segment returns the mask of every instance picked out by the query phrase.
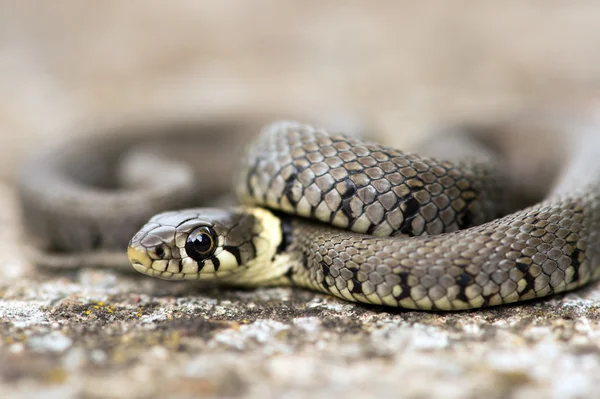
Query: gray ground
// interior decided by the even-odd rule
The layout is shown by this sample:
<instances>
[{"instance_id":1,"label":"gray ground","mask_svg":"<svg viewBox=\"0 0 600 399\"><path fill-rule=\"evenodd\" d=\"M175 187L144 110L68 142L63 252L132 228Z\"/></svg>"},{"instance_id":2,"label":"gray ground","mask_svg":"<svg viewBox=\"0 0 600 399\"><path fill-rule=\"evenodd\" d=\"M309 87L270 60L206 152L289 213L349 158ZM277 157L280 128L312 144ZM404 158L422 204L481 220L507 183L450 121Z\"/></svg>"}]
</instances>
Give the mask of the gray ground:
<instances>
[{"instance_id":1,"label":"gray ground","mask_svg":"<svg viewBox=\"0 0 600 399\"><path fill-rule=\"evenodd\" d=\"M138 275L94 270L55 274L34 268L19 254L19 222L13 181L24 153L60 135L77 135L76 125L152 116L226 113L235 110L293 113L325 112L344 117L355 113L388 133L388 142L407 148L418 140L421 132L448 121L487 118L529 108L560 107L596 112L599 88L600 5L594 2L487 2L385 2L316 2L240 1L169 3L133 2L93 4L64 0L59 3L4 2L0 25L0 252L0 397L169 397L316 397L577 398L600 397L600 289L598 285L543 301L474 312L448 314L396 311L350 304L323 295L292 289L232 290L158 281Z\"/></svg>"}]
</instances>

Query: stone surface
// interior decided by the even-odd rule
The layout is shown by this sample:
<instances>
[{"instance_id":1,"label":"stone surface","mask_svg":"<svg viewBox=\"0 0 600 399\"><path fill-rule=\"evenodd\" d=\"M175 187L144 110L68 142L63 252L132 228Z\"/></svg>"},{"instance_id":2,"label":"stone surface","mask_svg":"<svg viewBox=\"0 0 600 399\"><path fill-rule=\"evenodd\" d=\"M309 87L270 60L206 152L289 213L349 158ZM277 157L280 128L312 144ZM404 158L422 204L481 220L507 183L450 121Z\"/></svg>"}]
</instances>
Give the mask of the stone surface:
<instances>
[{"instance_id":1,"label":"stone surface","mask_svg":"<svg viewBox=\"0 0 600 399\"><path fill-rule=\"evenodd\" d=\"M77 135L77 126L150 115L224 113L239 109L279 111L283 115L319 111L338 119L354 116L354 111L388 133L387 142L403 148L415 143L426 129L452 120L481 119L547 105L594 109L600 85L598 4L593 2L464 2L359 2L279 2L275 0L203 2L116 2L91 5L73 0L59 2L2 2L0 17L0 220L0 374L0 398L25 398L43 394L46 398L245 397L309 397L582 398L600 396L600 290L597 284L577 292L524 305L450 314L392 311L379 307L359 306L302 290L277 288L246 291L158 281L140 275L91 270L57 274L32 268L20 255L18 214L13 181L21 159L29 150L60 135Z\"/></svg>"}]
</instances>

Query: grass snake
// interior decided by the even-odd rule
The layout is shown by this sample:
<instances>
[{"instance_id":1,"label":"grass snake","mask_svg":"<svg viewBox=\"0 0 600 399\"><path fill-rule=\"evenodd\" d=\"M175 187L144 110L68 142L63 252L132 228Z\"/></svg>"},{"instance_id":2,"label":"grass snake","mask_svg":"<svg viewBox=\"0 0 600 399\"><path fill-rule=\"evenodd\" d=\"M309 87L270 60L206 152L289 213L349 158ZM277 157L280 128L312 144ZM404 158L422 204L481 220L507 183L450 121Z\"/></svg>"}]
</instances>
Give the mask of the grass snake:
<instances>
[{"instance_id":1,"label":"grass snake","mask_svg":"<svg viewBox=\"0 0 600 399\"><path fill-rule=\"evenodd\" d=\"M358 302L424 310L460 310L518 302L570 290L599 278L600 188L600 135L593 124L514 123L473 129L454 129L427 141L419 156L298 122L280 121L266 124L243 153L240 144L257 130L257 123L242 122L169 127L153 127L157 134L118 134L45 149L26 165L19 183L28 240L35 244L35 262L45 266L122 265L127 241L127 255L134 268L144 274L171 280L212 280L239 286L296 285ZM228 190L230 175L235 175L234 191L241 205L198 208L202 199ZM154 149L135 152L140 143L153 144ZM126 170L132 156L136 167ZM115 172L117 164L127 172Z\"/></svg>"}]
</instances>

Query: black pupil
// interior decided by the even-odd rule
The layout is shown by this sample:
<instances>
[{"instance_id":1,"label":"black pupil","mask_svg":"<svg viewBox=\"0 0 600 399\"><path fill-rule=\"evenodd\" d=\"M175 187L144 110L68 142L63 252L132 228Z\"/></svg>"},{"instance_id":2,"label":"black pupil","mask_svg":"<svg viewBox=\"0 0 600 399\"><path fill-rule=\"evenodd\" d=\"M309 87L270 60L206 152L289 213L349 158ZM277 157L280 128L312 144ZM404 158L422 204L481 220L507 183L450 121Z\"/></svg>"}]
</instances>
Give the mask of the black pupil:
<instances>
[{"instance_id":1,"label":"black pupil","mask_svg":"<svg viewBox=\"0 0 600 399\"><path fill-rule=\"evenodd\" d=\"M212 241L210 236L206 233L200 233L193 238L192 243L195 250L200 253L205 253L209 251L211 249L212 245Z\"/></svg>"},{"instance_id":2,"label":"black pupil","mask_svg":"<svg viewBox=\"0 0 600 399\"><path fill-rule=\"evenodd\" d=\"M159 257L161 258L164 257L165 253L164 249L161 247L157 247L155 250L155 254Z\"/></svg>"},{"instance_id":3,"label":"black pupil","mask_svg":"<svg viewBox=\"0 0 600 399\"><path fill-rule=\"evenodd\" d=\"M212 255L215 249L214 243L215 239L212 237L215 237L214 231L208 227L201 227L190 233L186 240L185 249L187 255L198 262L203 262L204 260Z\"/></svg>"}]
</instances>

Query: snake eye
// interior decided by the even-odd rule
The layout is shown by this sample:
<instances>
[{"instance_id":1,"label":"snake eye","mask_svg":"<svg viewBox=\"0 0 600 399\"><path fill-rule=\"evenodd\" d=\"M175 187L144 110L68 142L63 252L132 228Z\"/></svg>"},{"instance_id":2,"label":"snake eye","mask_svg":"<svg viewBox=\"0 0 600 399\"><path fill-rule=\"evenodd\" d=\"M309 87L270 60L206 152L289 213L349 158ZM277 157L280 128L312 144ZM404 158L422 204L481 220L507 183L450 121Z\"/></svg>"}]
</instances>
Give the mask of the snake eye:
<instances>
[{"instance_id":1,"label":"snake eye","mask_svg":"<svg viewBox=\"0 0 600 399\"><path fill-rule=\"evenodd\" d=\"M186 253L192 258L197 261L201 261L212 255L215 249L215 241L216 243L215 233L211 228L204 226L191 232L188 237L185 246Z\"/></svg>"}]
</instances>

